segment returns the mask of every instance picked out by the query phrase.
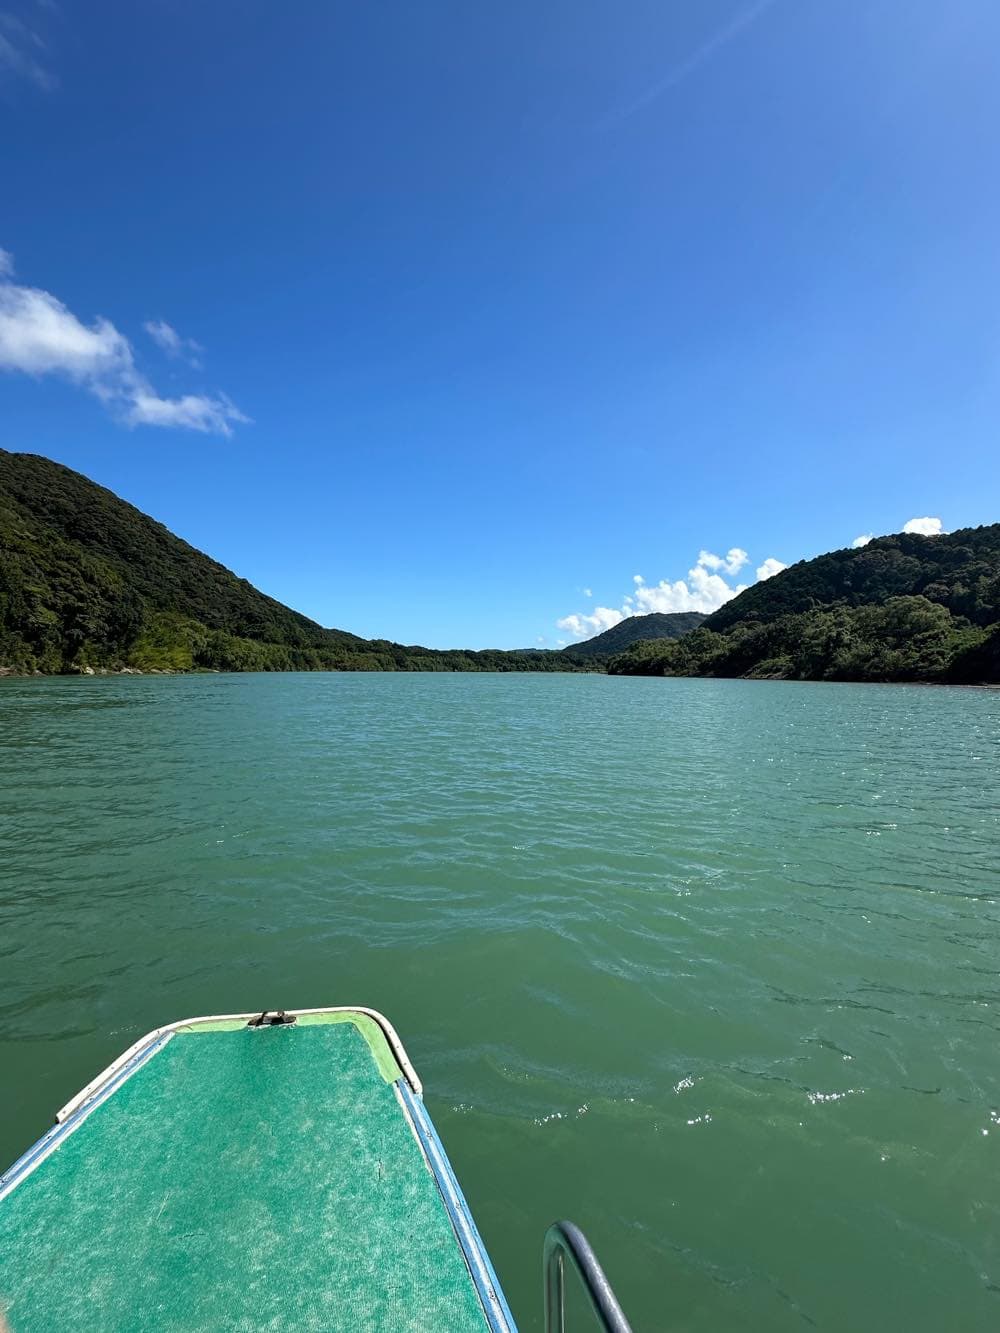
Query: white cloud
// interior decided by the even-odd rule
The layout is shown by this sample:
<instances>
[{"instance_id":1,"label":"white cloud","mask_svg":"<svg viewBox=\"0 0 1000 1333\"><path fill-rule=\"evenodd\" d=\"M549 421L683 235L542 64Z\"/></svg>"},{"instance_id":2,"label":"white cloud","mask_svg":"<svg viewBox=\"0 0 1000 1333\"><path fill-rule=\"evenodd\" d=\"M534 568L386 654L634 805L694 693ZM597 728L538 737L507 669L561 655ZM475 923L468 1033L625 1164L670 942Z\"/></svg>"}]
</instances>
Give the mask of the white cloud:
<instances>
[{"instance_id":1,"label":"white cloud","mask_svg":"<svg viewBox=\"0 0 1000 1333\"><path fill-rule=\"evenodd\" d=\"M0 247L0 279L14 276L14 271L13 257L10 252Z\"/></svg>"},{"instance_id":2,"label":"white cloud","mask_svg":"<svg viewBox=\"0 0 1000 1333\"><path fill-rule=\"evenodd\" d=\"M779 573L788 567L785 563L773 557L768 557L756 570L757 581L763 581L770 578Z\"/></svg>"},{"instance_id":3,"label":"white cloud","mask_svg":"<svg viewBox=\"0 0 1000 1333\"><path fill-rule=\"evenodd\" d=\"M194 339L182 337L170 324L162 320L146 321L143 326L148 335L170 358L183 359L196 369L202 369L201 356L205 349Z\"/></svg>"},{"instance_id":4,"label":"white cloud","mask_svg":"<svg viewBox=\"0 0 1000 1333\"><path fill-rule=\"evenodd\" d=\"M699 554L697 565L718 573L723 573L730 577L735 575L749 560L748 553L740 548L731 548L724 558L703 549Z\"/></svg>"},{"instance_id":5,"label":"white cloud","mask_svg":"<svg viewBox=\"0 0 1000 1333\"><path fill-rule=\"evenodd\" d=\"M702 565L697 565L688 571L687 580L667 581L641 587L635 595L632 614L665 613L688 611L711 613L740 592L748 585L742 584L733 587L718 574L710 572Z\"/></svg>"},{"instance_id":6,"label":"white cloud","mask_svg":"<svg viewBox=\"0 0 1000 1333\"><path fill-rule=\"evenodd\" d=\"M128 342L109 321L98 317L90 328L82 324L58 299L46 292L5 281L0 285L0 367L33 375L60 373L77 382L105 382L128 373L132 366L132 355Z\"/></svg>"},{"instance_id":7,"label":"white cloud","mask_svg":"<svg viewBox=\"0 0 1000 1333\"><path fill-rule=\"evenodd\" d=\"M749 584L728 582L749 562L749 554L740 547L733 547L723 556L701 549L697 560L684 579L648 584L640 573L632 576L633 590L624 596L621 608L597 607L592 614L575 613L557 620L557 627L578 639L588 638L613 627L627 617L655 613L697 612L710 614L746 589ZM755 570L758 581L769 578L787 567L784 563L770 556Z\"/></svg>"},{"instance_id":8,"label":"white cloud","mask_svg":"<svg viewBox=\"0 0 1000 1333\"><path fill-rule=\"evenodd\" d=\"M903 529L903 533L916 534L930 536L942 535L943 530L942 521L939 517L928 517L913 517L905 523Z\"/></svg>"},{"instance_id":9,"label":"white cloud","mask_svg":"<svg viewBox=\"0 0 1000 1333\"><path fill-rule=\"evenodd\" d=\"M642 574L633 574L633 590L625 595L620 608L596 607L592 613L575 613L557 620L557 627L578 639L587 638L611 628L627 617L652 613L695 612L709 614L747 588L747 583L734 584L727 582L750 560L747 551L733 546L724 557L705 550L700 552L697 560L684 579L648 584ZM775 573L780 562L771 559L759 568Z\"/></svg>"},{"instance_id":10,"label":"white cloud","mask_svg":"<svg viewBox=\"0 0 1000 1333\"><path fill-rule=\"evenodd\" d=\"M593 594L592 589L588 588L583 588L583 595L588 598L592 598Z\"/></svg>"},{"instance_id":11,"label":"white cloud","mask_svg":"<svg viewBox=\"0 0 1000 1333\"><path fill-rule=\"evenodd\" d=\"M126 424L179 428L230 436L233 423L249 421L226 395L189 395L163 399L136 367L131 343L106 319L100 316L87 326L51 293L12 282L13 265L9 253L3 250L0 268L0 370L34 376L56 375L89 391Z\"/></svg>"},{"instance_id":12,"label":"white cloud","mask_svg":"<svg viewBox=\"0 0 1000 1333\"><path fill-rule=\"evenodd\" d=\"M926 516L912 518L906 521L902 529L903 533L930 536L942 535L944 531L942 521L939 517ZM854 550L865 546L874 539L874 534L866 533L858 536L850 544Z\"/></svg>"},{"instance_id":13,"label":"white cloud","mask_svg":"<svg viewBox=\"0 0 1000 1333\"><path fill-rule=\"evenodd\" d=\"M615 626L625 618L624 612L612 608L596 607L593 614L573 614L559 619L556 623L557 628L567 632L577 639L591 637Z\"/></svg>"}]
</instances>

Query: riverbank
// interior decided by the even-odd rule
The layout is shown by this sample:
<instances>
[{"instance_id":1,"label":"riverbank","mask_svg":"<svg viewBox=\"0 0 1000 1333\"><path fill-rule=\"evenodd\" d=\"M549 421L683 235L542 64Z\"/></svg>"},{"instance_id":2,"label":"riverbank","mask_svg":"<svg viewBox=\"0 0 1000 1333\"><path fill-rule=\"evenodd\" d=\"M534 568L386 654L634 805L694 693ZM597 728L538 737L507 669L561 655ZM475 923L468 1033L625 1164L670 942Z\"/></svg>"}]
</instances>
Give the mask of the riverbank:
<instances>
[{"instance_id":1,"label":"riverbank","mask_svg":"<svg viewBox=\"0 0 1000 1333\"><path fill-rule=\"evenodd\" d=\"M168 669L156 668L142 669L130 667L114 668L85 666L66 671L56 672L44 672L37 670L26 672L13 668L0 666L0 678L30 679L35 678L59 678L109 676L176 675L183 674L200 674L196 672L182 672Z\"/></svg>"}]
</instances>

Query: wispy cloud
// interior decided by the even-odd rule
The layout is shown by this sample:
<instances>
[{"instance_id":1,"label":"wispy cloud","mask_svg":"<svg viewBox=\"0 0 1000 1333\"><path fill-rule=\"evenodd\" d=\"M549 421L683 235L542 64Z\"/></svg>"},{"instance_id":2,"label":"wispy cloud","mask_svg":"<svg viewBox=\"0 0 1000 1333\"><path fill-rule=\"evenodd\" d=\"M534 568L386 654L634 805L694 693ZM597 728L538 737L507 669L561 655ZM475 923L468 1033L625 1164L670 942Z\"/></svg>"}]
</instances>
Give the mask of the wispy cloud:
<instances>
[{"instance_id":1,"label":"wispy cloud","mask_svg":"<svg viewBox=\"0 0 1000 1333\"><path fill-rule=\"evenodd\" d=\"M42 62L40 53L45 51L45 43L37 32L15 15L7 11L0 11L0 83L24 80L42 91L49 92L58 86L58 79Z\"/></svg>"},{"instance_id":2,"label":"wispy cloud","mask_svg":"<svg viewBox=\"0 0 1000 1333\"><path fill-rule=\"evenodd\" d=\"M634 100L608 114L604 121L605 127L617 124L635 114L684 81L706 64L724 47L746 30L776 4L778 0L756 0L756 2L738 12L729 23L723 26L686 57L676 63Z\"/></svg>"},{"instance_id":3,"label":"wispy cloud","mask_svg":"<svg viewBox=\"0 0 1000 1333\"><path fill-rule=\"evenodd\" d=\"M169 427L230 436L234 424L249 420L225 394L187 394L172 398L160 396L137 367L131 343L107 318L98 317L86 325L51 293L14 282L13 261L8 251L0 251L0 370L34 376L54 375L75 384L97 397L123 424Z\"/></svg>"},{"instance_id":4,"label":"wispy cloud","mask_svg":"<svg viewBox=\"0 0 1000 1333\"><path fill-rule=\"evenodd\" d=\"M144 322L143 326L145 331L162 351L171 358L184 360L195 369L201 369L204 349L198 342L191 338L182 337L169 323L161 319Z\"/></svg>"},{"instance_id":5,"label":"wispy cloud","mask_svg":"<svg viewBox=\"0 0 1000 1333\"><path fill-rule=\"evenodd\" d=\"M45 42L37 32L32 29L13 13L0 10L0 28L19 40L39 50L45 50Z\"/></svg>"}]
</instances>

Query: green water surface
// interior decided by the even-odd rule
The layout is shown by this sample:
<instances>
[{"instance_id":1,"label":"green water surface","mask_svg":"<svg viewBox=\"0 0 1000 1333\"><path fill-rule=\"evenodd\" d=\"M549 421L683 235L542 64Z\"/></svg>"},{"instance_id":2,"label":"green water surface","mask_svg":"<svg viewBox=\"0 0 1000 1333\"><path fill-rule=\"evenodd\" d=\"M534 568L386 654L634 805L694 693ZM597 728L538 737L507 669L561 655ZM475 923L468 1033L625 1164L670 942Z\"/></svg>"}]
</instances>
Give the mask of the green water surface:
<instances>
[{"instance_id":1,"label":"green water surface","mask_svg":"<svg viewBox=\"0 0 1000 1333\"><path fill-rule=\"evenodd\" d=\"M637 1330L991 1330L1000 1324L1000 695L990 691L522 675L279 675L0 681L0 1156L5 1164L49 1126L54 1110L143 1031L177 1017L232 1010L361 1002L384 1010L395 1022L425 1084L428 1103L523 1329L540 1328L540 1242L556 1215L579 1221L602 1257Z\"/></svg>"}]
</instances>

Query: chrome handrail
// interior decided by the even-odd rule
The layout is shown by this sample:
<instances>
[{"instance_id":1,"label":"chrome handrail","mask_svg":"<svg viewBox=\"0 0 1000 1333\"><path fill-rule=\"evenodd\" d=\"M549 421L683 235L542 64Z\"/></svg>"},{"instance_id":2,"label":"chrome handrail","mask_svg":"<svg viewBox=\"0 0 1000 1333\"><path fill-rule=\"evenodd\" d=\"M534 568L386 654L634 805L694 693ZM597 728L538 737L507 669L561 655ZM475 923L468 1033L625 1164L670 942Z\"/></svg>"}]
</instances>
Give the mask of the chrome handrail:
<instances>
[{"instance_id":1,"label":"chrome handrail","mask_svg":"<svg viewBox=\"0 0 1000 1333\"><path fill-rule=\"evenodd\" d=\"M569 1221L557 1221L549 1227L544 1238L543 1265L545 1293L545 1333L565 1333L564 1286L565 1258L569 1258L587 1294L593 1311L606 1333L631 1333L631 1328L616 1298L609 1282L591 1246L579 1228Z\"/></svg>"}]
</instances>

